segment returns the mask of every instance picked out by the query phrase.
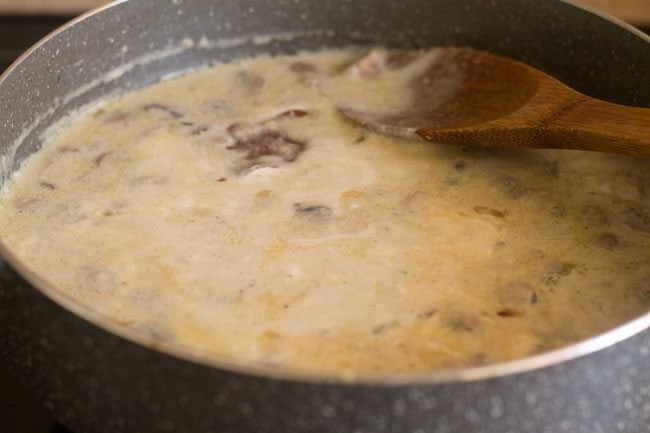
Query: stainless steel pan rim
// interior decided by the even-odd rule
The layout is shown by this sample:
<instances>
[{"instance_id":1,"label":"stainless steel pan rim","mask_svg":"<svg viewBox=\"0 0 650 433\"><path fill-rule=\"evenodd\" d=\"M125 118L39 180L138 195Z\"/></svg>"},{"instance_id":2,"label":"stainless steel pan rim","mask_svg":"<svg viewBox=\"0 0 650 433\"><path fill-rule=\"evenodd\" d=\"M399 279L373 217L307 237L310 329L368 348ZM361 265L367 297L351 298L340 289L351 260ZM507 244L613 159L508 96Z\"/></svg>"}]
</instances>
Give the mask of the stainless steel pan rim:
<instances>
[{"instance_id":1,"label":"stainless steel pan rim","mask_svg":"<svg viewBox=\"0 0 650 433\"><path fill-rule=\"evenodd\" d=\"M36 274L26 267L4 244L0 238L0 255L23 277L45 296L67 310L98 327L143 346L177 358L214 368L243 374L298 382L347 385L391 386L441 384L478 381L532 371L569 361L609 347L650 328L650 311L628 322L603 333L564 347L536 355L508 362L479 367L433 371L429 373L402 374L360 374L351 376L317 373L310 371L249 361L243 362L235 357L205 353L197 353L182 345L160 341L155 341L127 327L118 324L77 302L72 298L58 291L43 277ZM117 0L94 9L70 21L43 38L17 59L0 77L0 84L27 58L54 37L86 19L108 9L131 0ZM576 4L568 0L559 1L589 12L624 28L650 43L650 37L627 23L591 8Z\"/></svg>"},{"instance_id":2,"label":"stainless steel pan rim","mask_svg":"<svg viewBox=\"0 0 650 433\"><path fill-rule=\"evenodd\" d=\"M616 24L617 25L624 28L628 31L640 37L650 43L650 35L643 32L637 28L620 19L605 13L597 9L581 4L576 3L572 0L558 0L564 3L568 4L574 7L587 11L592 14ZM118 1L114 3L118 3L122 1ZM124 1L129 1L127 0L121 0Z\"/></svg>"}]
</instances>

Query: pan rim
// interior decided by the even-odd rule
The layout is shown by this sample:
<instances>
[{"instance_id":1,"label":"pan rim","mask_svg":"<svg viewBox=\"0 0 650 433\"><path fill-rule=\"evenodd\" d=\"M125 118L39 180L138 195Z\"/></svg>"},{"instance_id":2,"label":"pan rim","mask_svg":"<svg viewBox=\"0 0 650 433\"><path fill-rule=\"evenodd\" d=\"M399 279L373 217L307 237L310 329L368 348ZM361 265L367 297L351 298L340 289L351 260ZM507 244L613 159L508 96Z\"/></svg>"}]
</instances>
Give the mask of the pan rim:
<instances>
[{"instance_id":1,"label":"pan rim","mask_svg":"<svg viewBox=\"0 0 650 433\"><path fill-rule=\"evenodd\" d=\"M474 382L530 372L540 369L562 364L610 347L650 328L650 311L607 331L563 347L539 354L506 362L477 367L434 371L423 373L405 373L357 374L353 376L304 370L284 366L268 365L258 361L246 361L222 354L198 353L181 344L154 340L126 326L121 325L86 306L56 289L48 280L32 271L10 251L0 238L0 254L22 278L26 280L33 288L68 312L98 328L138 346L184 361L219 370L262 378L324 385L345 386L392 386L435 385ZM131 0L116 0L78 16L45 36L14 61L0 76L0 85L28 58L53 38L89 18ZM564 3L608 21L650 43L650 37L631 25L592 8L576 4L569 0L554 0Z\"/></svg>"}]
</instances>

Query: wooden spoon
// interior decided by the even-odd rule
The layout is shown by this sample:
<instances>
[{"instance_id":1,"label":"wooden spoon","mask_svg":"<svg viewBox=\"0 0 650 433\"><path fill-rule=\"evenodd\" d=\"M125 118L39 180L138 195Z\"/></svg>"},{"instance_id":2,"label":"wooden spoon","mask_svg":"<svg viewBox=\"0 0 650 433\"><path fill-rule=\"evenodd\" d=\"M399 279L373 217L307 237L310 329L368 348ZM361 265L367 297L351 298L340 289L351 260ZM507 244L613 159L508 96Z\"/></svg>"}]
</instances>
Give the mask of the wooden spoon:
<instances>
[{"instance_id":1,"label":"wooden spoon","mask_svg":"<svg viewBox=\"0 0 650 433\"><path fill-rule=\"evenodd\" d=\"M575 149L627 154L635 157L650 158L650 109L619 105L588 97L570 88L542 72L518 61L469 48L443 47L426 51L432 59L424 71L408 81L413 101L408 108L397 112L383 111L369 112L352 108L340 108L343 113L362 125L379 132L409 138L420 138L434 142L484 147ZM393 58L398 58L396 52L392 52Z\"/></svg>"}]
</instances>

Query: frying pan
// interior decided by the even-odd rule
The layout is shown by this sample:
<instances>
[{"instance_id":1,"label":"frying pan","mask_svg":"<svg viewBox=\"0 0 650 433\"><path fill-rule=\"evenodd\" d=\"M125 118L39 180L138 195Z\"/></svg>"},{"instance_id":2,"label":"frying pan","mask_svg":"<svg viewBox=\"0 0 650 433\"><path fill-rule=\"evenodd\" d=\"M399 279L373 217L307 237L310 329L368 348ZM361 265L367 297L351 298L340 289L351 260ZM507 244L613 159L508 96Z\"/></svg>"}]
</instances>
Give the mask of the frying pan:
<instances>
[{"instance_id":1,"label":"frying pan","mask_svg":"<svg viewBox=\"0 0 650 433\"><path fill-rule=\"evenodd\" d=\"M640 433L650 431L650 313L601 335L545 354L497 365L416 375L364 376L348 380L225 359L205 358L105 320L49 287L46 275L35 275L0 245L3 261L0 267L0 349L7 362L62 423L79 433L153 432L278 433L455 433L460 432L511 433ZM183 71L246 56L295 52L300 50L357 45L400 47L458 45L484 49L529 63L588 95L628 105L650 107L650 41L647 36L620 22L558 0L356 0L131 0L117 2L70 22L25 54L0 79L0 166L4 183L21 162L40 147L42 132L67 113L97 98L141 87Z\"/></svg>"}]
</instances>

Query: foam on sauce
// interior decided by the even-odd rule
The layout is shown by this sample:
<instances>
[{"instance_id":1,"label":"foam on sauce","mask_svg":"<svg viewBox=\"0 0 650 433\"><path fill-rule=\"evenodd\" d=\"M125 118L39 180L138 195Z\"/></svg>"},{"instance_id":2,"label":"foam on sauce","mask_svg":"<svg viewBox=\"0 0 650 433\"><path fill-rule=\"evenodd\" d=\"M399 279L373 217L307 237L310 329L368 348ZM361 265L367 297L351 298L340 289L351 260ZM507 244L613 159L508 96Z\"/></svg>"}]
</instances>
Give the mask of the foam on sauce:
<instances>
[{"instance_id":1,"label":"foam on sauce","mask_svg":"<svg viewBox=\"0 0 650 433\"><path fill-rule=\"evenodd\" d=\"M12 252L57 289L113 321L158 339L180 344L196 352L333 373L416 372L501 362L556 348L612 328L648 310L650 303L650 163L625 157L573 151L519 151L468 149L394 138L371 133L343 119L332 101L370 83L381 91L361 62L349 67L361 54L353 51L333 51L236 62L165 81L120 98L74 120L25 163L1 198L0 237ZM391 79L381 93L373 94L368 103L405 98Z\"/></svg>"}]
</instances>

